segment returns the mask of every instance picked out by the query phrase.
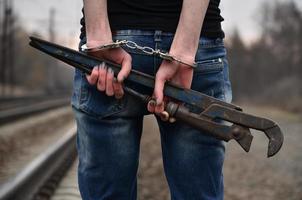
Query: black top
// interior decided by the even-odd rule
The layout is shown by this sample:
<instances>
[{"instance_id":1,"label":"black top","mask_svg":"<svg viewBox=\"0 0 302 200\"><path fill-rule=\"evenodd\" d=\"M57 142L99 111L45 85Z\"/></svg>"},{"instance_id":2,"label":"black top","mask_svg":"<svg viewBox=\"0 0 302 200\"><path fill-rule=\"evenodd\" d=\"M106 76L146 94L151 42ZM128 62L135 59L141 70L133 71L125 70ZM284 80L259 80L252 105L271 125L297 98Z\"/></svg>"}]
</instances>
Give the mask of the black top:
<instances>
[{"instance_id":1,"label":"black top","mask_svg":"<svg viewBox=\"0 0 302 200\"><path fill-rule=\"evenodd\" d=\"M108 0L108 12L110 25L112 30L134 29L151 30L161 30L165 32L170 32L174 33L176 29L178 22L181 10L182 4L182 0ZM219 3L220 5L220 0L210 0L209 6L207 10L203 25L201 32L201 36L212 38L224 38L224 33L221 28L221 23L223 19L220 14ZM80 22L84 27L85 23L83 18ZM83 26L82 31L82 37L85 33L85 29Z\"/></svg>"}]
</instances>

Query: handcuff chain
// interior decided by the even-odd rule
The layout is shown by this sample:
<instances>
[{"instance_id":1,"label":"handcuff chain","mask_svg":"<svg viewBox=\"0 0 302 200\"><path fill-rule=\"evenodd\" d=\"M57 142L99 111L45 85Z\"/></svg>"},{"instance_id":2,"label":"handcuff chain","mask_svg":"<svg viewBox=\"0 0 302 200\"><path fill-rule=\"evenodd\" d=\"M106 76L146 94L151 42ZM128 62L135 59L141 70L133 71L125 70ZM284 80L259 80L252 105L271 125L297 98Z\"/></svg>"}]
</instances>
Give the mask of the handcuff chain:
<instances>
[{"instance_id":1,"label":"handcuff chain","mask_svg":"<svg viewBox=\"0 0 302 200\"><path fill-rule=\"evenodd\" d=\"M171 61L175 61L182 64L189 66L193 68L196 68L196 63L190 64L184 62L179 59L178 59L171 55L167 52L163 52L159 50L160 49L154 50L153 48L146 46L141 46L136 43L136 42L129 40L115 40L117 41L108 44L93 48L89 48L85 45L82 46L82 50L87 52L92 51L96 51L105 49L118 48L123 46L124 45L131 49L135 50L135 49L139 50L144 53L148 55L151 55L158 56L163 59L166 60Z\"/></svg>"},{"instance_id":2,"label":"handcuff chain","mask_svg":"<svg viewBox=\"0 0 302 200\"><path fill-rule=\"evenodd\" d=\"M128 48L133 49L137 49L141 51L146 54L150 55L154 55L158 53L157 52L160 50L154 50L153 48L146 46L141 46L136 43L132 41L126 40L122 40L125 41L125 44Z\"/></svg>"},{"instance_id":3,"label":"handcuff chain","mask_svg":"<svg viewBox=\"0 0 302 200\"><path fill-rule=\"evenodd\" d=\"M125 44L128 48L133 49L137 49L148 55L152 55L159 56L161 58L165 60L171 61L175 61L182 64L187 65L194 68L196 67L196 63L190 64L183 62L180 60L174 57L167 52L163 52L159 50L160 49L154 50L153 48L146 46L141 46L134 42L129 40L121 40L124 41L120 44ZM121 42L117 40L116 42Z\"/></svg>"}]
</instances>

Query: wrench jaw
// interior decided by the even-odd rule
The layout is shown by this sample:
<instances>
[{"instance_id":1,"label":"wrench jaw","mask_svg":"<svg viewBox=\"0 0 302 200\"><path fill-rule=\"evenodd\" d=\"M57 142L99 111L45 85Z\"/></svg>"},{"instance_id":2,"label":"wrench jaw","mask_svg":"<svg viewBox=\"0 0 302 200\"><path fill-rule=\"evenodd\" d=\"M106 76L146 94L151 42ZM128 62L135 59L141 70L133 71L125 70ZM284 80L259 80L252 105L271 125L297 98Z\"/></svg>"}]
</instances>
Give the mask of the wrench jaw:
<instances>
[{"instance_id":1,"label":"wrench jaw","mask_svg":"<svg viewBox=\"0 0 302 200\"><path fill-rule=\"evenodd\" d=\"M268 146L267 157L271 157L278 153L282 146L284 139L284 137L281 130L279 126L270 120L266 119L267 123L269 122L274 125L271 126L271 127L264 129L259 128L257 129L263 131L269 140ZM232 130L232 134L234 138L245 151L248 152L250 148L252 142L253 136L252 136L249 128L242 126L234 124L233 127L234 127Z\"/></svg>"},{"instance_id":2,"label":"wrench jaw","mask_svg":"<svg viewBox=\"0 0 302 200\"><path fill-rule=\"evenodd\" d=\"M218 118L235 124L240 127L245 127L258 130L264 132L266 136L267 136L269 140L267 156L270 157L275 155L279 151L282 146L283 142L283 135L279 127L276 123L269 119L264 118L255 116L236 110L225 107L217 104L213 104L207 108L202 114L208 117L213 119ZM237 141L242 147L242 148L246 150L247 144L245 144L241 141L237 139ZM251 137L251 134L245 134L249 137ZM245 140L249 141L248 139Z\"/></svg>"},{"instance_id":3,"label":"wrench jaw","mask_svg":"<svg viewBox=\"0 0 302 200\"><path fill-rule=\"evenodd\" d=\"M241 126L239 126L235 124L233 124L232 127L232 133L233 137L242 148L247 152L249 152L253 138L253 136L252 136L249 128Z\"/></svg>"},{"instance_id":4,"label":"wrench jaw","mask_svg":"<svg viewBox=\"0 0 302 200\"><path fill-rule=\"evenodd\" d=\"M282 133L280 128L276 125L275 126L266 130L264 130L265 135L268 137L269 141L267 155L267 157L271 157L277 154L281 148L284 140L284 137ZM241 126L233 125L234 129L233 130L233 134L234 138L243 149L247 152L249 152L253 138L251 134L249 129Z\"/></svg>"},{"instance_id":5,"label":"wrench jaw","mask_svg":"<svg viewBox=\"0 0 302 200\"><path fill-rule=\"evenodd\" d=\"M267 157L271 157L278 153L282 146L284 139L284 137L281 130L279 126L275 124L276 125L271 128L264 130L264 132L269 139L269 143L268 148Z\"/></svg>"}]
</instances>

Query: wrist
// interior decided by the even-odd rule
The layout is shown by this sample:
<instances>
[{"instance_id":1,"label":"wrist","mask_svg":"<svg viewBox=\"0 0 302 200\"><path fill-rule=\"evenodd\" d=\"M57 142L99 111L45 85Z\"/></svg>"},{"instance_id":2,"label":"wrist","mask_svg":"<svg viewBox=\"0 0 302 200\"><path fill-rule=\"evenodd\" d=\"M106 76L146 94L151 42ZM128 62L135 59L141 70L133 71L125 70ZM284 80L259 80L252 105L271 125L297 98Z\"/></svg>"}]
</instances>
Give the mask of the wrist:
<instances>
[{"instance_id":1,"label":"wrist","mask_svg":"<svg viewBox=\"0 0 302 200\"><path fill-rule=\"evenodd\" d=\"M170 48L170 54L171 54L186 60L189 62L194 62L197 50L198 49L199 37L190 35L183 31L182 27L178 27L178 28L174 37L172 44Z\"/></svg>"},{"instance_id":2,"label":"wrist","mask_svg":"<svg viewBox=\"0 0 302 200\"><path fill-rule=\"evenodd\" d=\"M195 43L182 40L177 40L179 39L175 38L174 39L169 52L172 56L174 56L179 59L186 63L192 64L195 63L195 58L197 50Z\"/></svg>"},{"instance_id":3,"label":"wrist","mask_svg":"<svg viewBox=\"0 0 302 200\"><path fill-rule=\"evenodd\" d=\"M110 43L112 42L112 34L110 29L111 28L106 26L104 27L99 27L98 29L87 31L87 41L86 43L88 47L94 47Z\"/></svg>"},{"instance_id":4,"label":"wrist","mask_svg":"<svg viewBox=\"0 0 302 200\"><path fill-rule=\"evenodd\" d=\"M193 66L194 64L195 66L195 54L197 53L191 53L186 51L175 49L170 49L169 54L179 60L184 63L186 63Z\"/></svg>"},{"instance_id":5,"label":"wrist","mask_svg":"<svg viewBox=\"0 0 302 200\"><path fill-rule=\"evenodd\" d=\"M108 37L109 38L105 38L92 40L87 39L86 46L89 48L93 48L105 45L112 43L112 38Z\"/></svg>"}]
</instances>

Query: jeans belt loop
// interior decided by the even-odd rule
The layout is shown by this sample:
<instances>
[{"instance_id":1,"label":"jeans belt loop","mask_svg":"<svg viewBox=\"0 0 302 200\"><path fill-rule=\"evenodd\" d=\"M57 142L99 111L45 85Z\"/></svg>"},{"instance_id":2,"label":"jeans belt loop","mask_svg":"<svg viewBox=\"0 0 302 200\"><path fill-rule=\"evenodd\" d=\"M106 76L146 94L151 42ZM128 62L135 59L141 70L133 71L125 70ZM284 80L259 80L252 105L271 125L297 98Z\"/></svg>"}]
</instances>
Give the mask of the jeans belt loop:
<instances>
[{"instance_id":1,"label":"jeans belt loop","mask_svg":"<svg viewBox=\"0 0 302 200\"><path fill-rule=\"evenodd\" d=\"M160 30L156 30L154 34L154 41L156 42L160 42L163 40L161 39L162 31Z\"/></svg>"}]
</instances>

